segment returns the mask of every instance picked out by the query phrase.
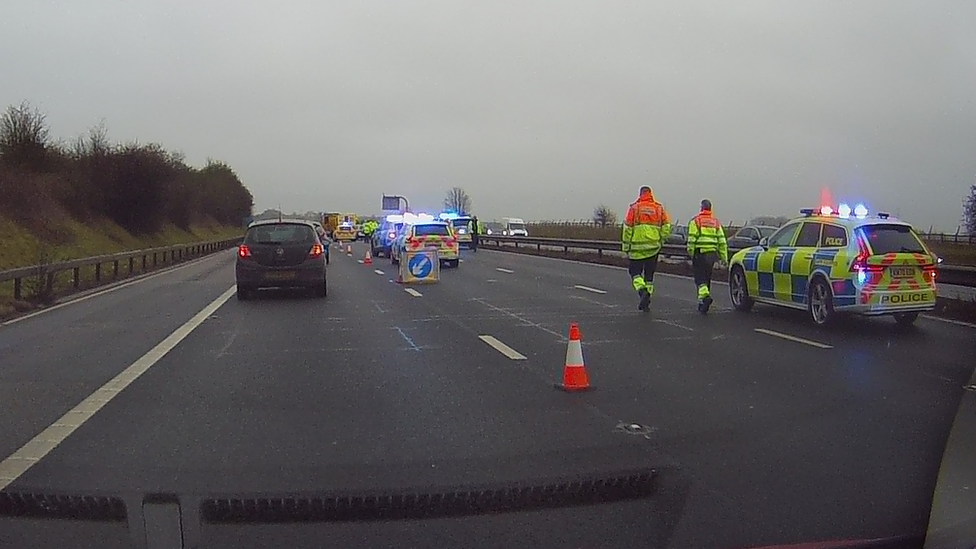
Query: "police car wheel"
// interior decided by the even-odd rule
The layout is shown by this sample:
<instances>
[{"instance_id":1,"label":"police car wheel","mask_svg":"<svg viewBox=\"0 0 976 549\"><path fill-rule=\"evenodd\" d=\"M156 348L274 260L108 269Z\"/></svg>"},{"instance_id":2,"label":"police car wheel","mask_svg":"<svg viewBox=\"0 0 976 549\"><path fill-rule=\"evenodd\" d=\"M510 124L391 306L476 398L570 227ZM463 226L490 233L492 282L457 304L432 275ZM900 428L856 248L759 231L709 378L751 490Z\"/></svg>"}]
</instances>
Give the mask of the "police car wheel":
<instances>
[{"instance_id":1,"label":"police car wheel","mask_svg":"<svg viewBox=\"0 0 976 549\"><path fill-rule=\"evenodd\" d=\"M920 313L916 312L909 312L907 313L898 313L893 315L898 325L904 327L911 326L917 319Z\"/></svg>"},{"instance_id":2,"label":"police car wheel","mask_svg":"<svg viewBox=\"0 0 976 549\"><path fill-rule=\"evenodd\" d=\"M814 323L819 326L825 326L831 323L836 315L834 313L832 292L827 284L821 279L815 280L810 288L808 298L808 310Z\"/></svg>"},{"instance_id":3,"label":"police car wheel","mask_svg":"<svg viewBox=\"0 0 976 549\"><path fill-rule=\"evenodd\" d=\"M754 301L749 295L744 273L741 267L736 266L731 270L729 283L730 293L730 299L736 311L747 312L754 306Z\"/></svg>"}]
</instances>

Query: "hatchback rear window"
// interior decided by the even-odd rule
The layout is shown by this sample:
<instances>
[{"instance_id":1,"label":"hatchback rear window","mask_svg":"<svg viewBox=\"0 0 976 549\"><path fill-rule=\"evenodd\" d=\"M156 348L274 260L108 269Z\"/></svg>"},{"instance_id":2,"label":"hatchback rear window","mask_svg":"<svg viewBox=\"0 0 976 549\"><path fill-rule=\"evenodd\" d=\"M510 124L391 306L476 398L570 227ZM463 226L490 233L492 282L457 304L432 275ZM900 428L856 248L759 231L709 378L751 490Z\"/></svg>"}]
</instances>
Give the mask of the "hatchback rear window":
<instances>
[{"instance_id":1,"label":"hatchback rear window","mask_svg":"<svg viewBox=\"0 0 976 549\"><path fill-rule=\"evenodd\" d=\"M903 225L867 225L859 229L860 233L868 243L872 252L876 255L891 253L927 253L920 241L911 228Z\"/></svg>"},{"instance_id":2,"label":"hatchback rear window","mask_svg":"<svg viewBox=\"0 0 976 549\"><path fill-rule=\"evenodd\" d=\"M313 229L309 226L301 224L274 224L249 228L244 242L251 244L280 244L303 243L311 243L315 241L315 234Z\"/></svg>"},{"instance_id":3,"label":"hatchback rear window","mask_svg":"<svg viewBox=\"0 0 976 549\"><path fill-rule=\"evenodd\" d=\"M432 225L416 225L414 228L414 234L417 236L451 236L446 225L436 224Z\"/></svg>"}]
</instances>

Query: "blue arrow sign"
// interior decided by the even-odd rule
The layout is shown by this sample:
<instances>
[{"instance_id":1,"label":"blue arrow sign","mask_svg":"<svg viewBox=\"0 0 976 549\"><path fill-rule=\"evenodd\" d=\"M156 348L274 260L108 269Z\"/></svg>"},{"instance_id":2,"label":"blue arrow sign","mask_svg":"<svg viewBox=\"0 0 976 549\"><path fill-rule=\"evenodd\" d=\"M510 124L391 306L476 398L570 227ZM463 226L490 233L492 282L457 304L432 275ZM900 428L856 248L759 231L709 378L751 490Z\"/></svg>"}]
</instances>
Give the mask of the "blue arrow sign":
<instances>
[{"instance_id":1,"label":"blue arrow sign","mask_svg":"<svg viewBox=\"0 0 976 549\"><path fill-rule=\"evenodd\" d=\"M434 264L426 254L418 254L413 256L412 256L408 263L408 268L413 277L424 278L430 275Z\"/></svg>"}]
</instances>

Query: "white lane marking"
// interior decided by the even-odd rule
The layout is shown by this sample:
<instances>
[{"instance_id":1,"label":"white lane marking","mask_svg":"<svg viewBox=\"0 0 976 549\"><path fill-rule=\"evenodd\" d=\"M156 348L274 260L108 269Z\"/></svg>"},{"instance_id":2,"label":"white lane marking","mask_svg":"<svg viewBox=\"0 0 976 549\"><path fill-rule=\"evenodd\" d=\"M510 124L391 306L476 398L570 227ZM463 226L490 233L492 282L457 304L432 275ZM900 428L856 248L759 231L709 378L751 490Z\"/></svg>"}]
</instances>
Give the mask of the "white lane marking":
<instances>
[{"instance_id":1,"label":"white lane marking","mask_svg":"<svg viewBox=\"0 0 976 549\"><path fill-rule=\"evenodd\" d=\"M485 281L488 283L494 283L498 281L495 279L489 279Z\"/></svg>"},{"instance_id":2,"label":"white lane marking","mask_svg":"<svg viewBox=\"0 0 976 549\"><path fill-rule=\"evenodd\" d=\"M831 349L834 348L830 345L782 333L761 328L755 328L754 331L765 334L800 343L823 349Z\"/></svg>"},{"instance_id":3,"label":"white lane marking","mask_svg":"<svg viewBox=\"0 0 976 549\"><path fill-rule=\"evenodd\" d=\"M215 252L206 256L189 261L179 265L167 267L154 272L135 276L131 280L108 286L108 287L89 294L62 302L47 308L14 318L4 322L0 323L0 327L9 325L29 319L45 313L51 312L70 305L78 303L121 289L167 274L169 274L204 261L221 255L221 252Z\"/></svg>"},{"instance_id":4,"label":"white lane marking","mask_svg":"<svg viewBox=\"0 0 976 549\"><path fill-rule=\"evenodd\" d=\"M923 318L929 320L933 320L969 328L976 328L976 324L957 320L937 317L928 315L919 315Z\"/></svg>"},{"instance_id":5,"label":"white lane marking","mask_svg":"<svg viewBox=\"0 0 976 549\"><path fill-rule=\"evenodd\" d=\"M527 358L504 343L490 335L478 335L479 338L493 348L512 360L526 360Z\"/></svg>"},{"instance_id":6,"label":"white lane marking","mask_svg":"<svg viewBox=\"0 0 976 549\"><path fill-rule=\"evenodd\" d=\"M364 262L364 260L360 259L356 261L358 262L356 263L363 264Z\"/></svg>"},{"instance_id":7,"label":"white lane marking","mask_svg":"<svg viewBox=\"0 0 976 549\"><path fill-rule=\"evenodd\" d=\"M116 376L77 405L19 449L0 463L0 490L5 488L22 475L35 463L49 453L123 390L148 370L212 315L229 299L235 294L237 288L233 286L226 291Z\"/></svg>"},{"instance_id":8,"label":"white lane marking","mask_svg":"<svg viewBox=\"0 0 976 549\"><path fill-rule=\"evenodd\" d=\"M373 271L378 275L383 275L385 274L384 271L377 269Z\"/></svg>"},{"instance_id":9,"label":"white lane marking","mask_svg":"<svg viewBox=\"0 0 976 549\"><path fill-rule=\"evenodd\" d=\"M608 293L604 290L594 288L586 286L580 285L575 285L574 288L594 293L601 294L605 294Z\"/></svg>"},{"instance_id":10,"label":"white lane marking","mask_svg":"<svg viewBox=\"0 0 976 549\"><path fill-rule=\"evenodd\" d=\"M694 329L690 327L685 326L676 322L664 319L654 319L654 322L656 322L664 324L678 328L688 331L694 331Z\"/></svg>"},{"instance_id":11,"label":"white lane marking","mask_svg":"<svg viewBox=\"0 0 976 549\"><path fill-rule=\"evenodd\" d=\"M463 259L459 259L460 260L458 261L462 263L466 261Z\"/></svg>"},{"instance_id":12,"label":"white lane marking","mask_svg":"<svg viewBox=\"0 0 976 549\"><path fill-rule=\"evenodd\" d=\"M405 288L404 291L414 297L422 297L422 293L412 288Z\"/></svg>"},{"instance_id":13,"label":"white lane marking","mask_svg":"<svg viewBox=\"0 0 976 549\"><path fill-rule=\"evenodd\" d=\"M614 265L608 265L569 259L542 256L538 256L530 254L518 254L521 256L544 260L565 262L593 267L623 271L628 271L627 267L623 267ZM976 329L976 323L972 323L922 314L921 317L927 319L970 328ZM655 276L689 280L694 277L686 275L681 275L670 273L656 272ZM711 283L721 285L728 286L728 282L720 279L715 279ZM500 251L485 249L490 253L510 254L513 252ZM689 300L693 302L697 302L697 300Z\"/></svg>"},{"instance_id":14,"label":"white lane marking","mask_svg":"<svg viewBox=\"0 0 976 549\"><path fill-rule=\"evenodd\" d=\"M496 268L496 271L511 274L515 271L503 268L502 268L498 267L500 268Z\"/></svg>"}]
</instances>

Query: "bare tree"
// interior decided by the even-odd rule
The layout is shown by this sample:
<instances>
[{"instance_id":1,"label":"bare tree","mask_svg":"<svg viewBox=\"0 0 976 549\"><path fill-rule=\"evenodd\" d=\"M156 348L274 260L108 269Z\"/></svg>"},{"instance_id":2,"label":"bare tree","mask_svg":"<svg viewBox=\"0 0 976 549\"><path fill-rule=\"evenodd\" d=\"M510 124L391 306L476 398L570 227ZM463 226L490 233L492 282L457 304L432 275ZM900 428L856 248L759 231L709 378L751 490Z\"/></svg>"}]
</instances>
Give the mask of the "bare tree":
<instances>
[{"instance_id":1,"label":"bare tree","mask_svg":"<svg viewBox=\"0 0 976 549\"><path fill-rule=\"evenodd\" d=\"M976 235L976 184L972 184L969 195L965 200L964 205L964 211L963 220L968 235Z\"/></svg>"},{"instance_id":2,"label":"bare tree","mask_svg":"<svg viewBox=\"0 0 976 549\"><path fill-rule=\"evenodd\" d=\"M0 118L0 160L7 164L20 167L38 169L43 168L46 158L49 141L49 132L46 122L46 115L25 101L17 106L9 106Z\"/></svg>"},{"instance_id":3,"label":"bare tree","mask_svg":"<svg viewBox=\"0 0 976 549\"><path fill-rule=\"evenodd\" d=\"M606 205L601 204L594 209L592 220L598 227L604 228L610 226L616 225L617 221L617 216L615 212Z\"/></svg>"},{"instance_id":4,"label":"bare tree","mask_svg":"<svg viewBox=\"0 0 976 549\"><path fill-rule=\"evenodd\" d=\"M459 187L453 187L448 192L444 200L444 207L461 215L465 215L470 214L472 202L469 196L463 188Z\"/></svg>"}]
</instances>

